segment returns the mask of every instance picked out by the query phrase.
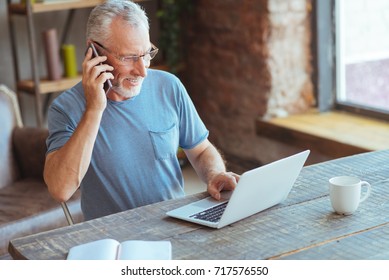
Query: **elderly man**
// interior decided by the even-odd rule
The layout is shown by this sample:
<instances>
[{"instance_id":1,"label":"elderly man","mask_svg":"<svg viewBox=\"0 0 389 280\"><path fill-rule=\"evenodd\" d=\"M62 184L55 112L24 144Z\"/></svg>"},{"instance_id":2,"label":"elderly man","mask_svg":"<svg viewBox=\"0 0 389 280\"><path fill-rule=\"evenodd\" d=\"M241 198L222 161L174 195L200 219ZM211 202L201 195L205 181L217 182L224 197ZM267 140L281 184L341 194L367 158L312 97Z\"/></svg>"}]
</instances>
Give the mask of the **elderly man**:
<instances>
[{"instance_id":1,"label":"elderly man","mask_svg":"<svg viewBox=\"0 0 389 280\"><path fill-rule=\"evenodd\" d=\"M87 46L93 45L99 55L94 57L92 47L88 48L83 63L83 73L82 82L62 94L53 101L48 113L49 135L47 142L48 150L46 159L44 177L52 196L59 201L67 201L80 186L82 209L86 220L165 200L184 196L184 181L176 155L178 147L182 147L198 175L207 185L207 190L214 198L219 199L221 189L234 189L239 178L236 174L226 171L224 162L218 151L208 140L208 131L196 111L184 87L176 76L163 71L149 69L150 62L159 50L150 41L148 19L143 9L138 5L130 1L109 0L91 10L87 26ZM111 81L111 87L105 87L106 81Z\"/></svg>"}]
</instances>

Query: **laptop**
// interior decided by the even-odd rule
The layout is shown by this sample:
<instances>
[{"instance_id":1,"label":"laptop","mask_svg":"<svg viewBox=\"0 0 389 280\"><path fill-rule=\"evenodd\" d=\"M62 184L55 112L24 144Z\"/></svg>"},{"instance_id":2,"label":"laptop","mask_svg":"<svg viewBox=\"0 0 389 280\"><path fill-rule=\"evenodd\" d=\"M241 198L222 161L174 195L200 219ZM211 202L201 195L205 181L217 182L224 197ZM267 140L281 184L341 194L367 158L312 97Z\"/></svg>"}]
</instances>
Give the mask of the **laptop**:
<instances>
[{"instance_id":1,"label":"laptop","mask_svg":"<svg viewBox=\"0 0 389 280\"><path fill-rule=\"evenodd\" d=\"M234 191L223 191L221 194L222 198L218 201L210 197L197 201L175 209L166 213L168 216L218 229L238 221L269 208L282 202L286 199L292 188L310 152L311 151L307 150L296 154L246 172L242 174L238 183Z\"/></svg>"}]
</instances>

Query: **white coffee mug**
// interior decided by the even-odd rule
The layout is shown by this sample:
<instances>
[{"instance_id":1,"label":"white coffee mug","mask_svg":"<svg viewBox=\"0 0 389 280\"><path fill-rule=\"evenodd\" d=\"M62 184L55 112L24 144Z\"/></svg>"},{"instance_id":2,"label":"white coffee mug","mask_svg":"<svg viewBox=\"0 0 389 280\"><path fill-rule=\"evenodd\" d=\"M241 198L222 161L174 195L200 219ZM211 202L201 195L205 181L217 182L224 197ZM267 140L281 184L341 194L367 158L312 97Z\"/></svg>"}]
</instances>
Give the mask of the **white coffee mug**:
<instances>
[{"instance_id":1,"label":"white coffee mug","mask_svg":"<svg viewBox=\"0 0 389 280\"><path fill-rule=\"evenodd\" d=\"M354 213L357 209L360 203L367 199L370 194L371 190L371 185L365 181L361 181L359 178L350 176L337 176L339 177L334 177L329 180L329 188L330 198L332 206L336 213L344 215L349 215ZM367 187L366 192L361 199L361 191L363 186Z\"/></svg>"}]
</instances>

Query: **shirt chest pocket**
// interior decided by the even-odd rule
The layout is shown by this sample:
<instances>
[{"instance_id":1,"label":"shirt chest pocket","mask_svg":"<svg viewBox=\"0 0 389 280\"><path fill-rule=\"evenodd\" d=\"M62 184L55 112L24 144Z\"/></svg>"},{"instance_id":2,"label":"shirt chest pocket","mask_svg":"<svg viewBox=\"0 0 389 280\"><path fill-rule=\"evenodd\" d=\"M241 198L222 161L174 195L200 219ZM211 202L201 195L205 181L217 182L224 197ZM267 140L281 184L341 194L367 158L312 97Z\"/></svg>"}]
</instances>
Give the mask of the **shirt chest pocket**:
<instances>
[{"instance_id":1,"label":"shirt chest pocket","mask_svg":"<svg viewBox=\"0 0 389 280\"><path fill-rule=\"evenodd\" d=\"M149 130L149 134L152 142L155 156L158 160L162 160L172 158L176 156L178 145L178 132L175 123L171 127L166 130L160 131L155 131Z\"/></svg>"}]
</instances>

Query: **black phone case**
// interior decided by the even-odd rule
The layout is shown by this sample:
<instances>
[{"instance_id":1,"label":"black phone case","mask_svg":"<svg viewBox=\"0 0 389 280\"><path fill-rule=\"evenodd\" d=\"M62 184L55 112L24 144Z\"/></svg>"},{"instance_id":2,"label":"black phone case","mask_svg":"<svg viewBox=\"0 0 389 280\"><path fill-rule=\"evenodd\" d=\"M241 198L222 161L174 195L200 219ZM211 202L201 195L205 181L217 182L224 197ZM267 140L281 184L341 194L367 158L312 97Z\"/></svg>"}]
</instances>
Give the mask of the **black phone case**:
<instances>
[{"instance_id":1,"label":"black phone case","mask_svg":"<svg viewBox=\"0 0 389 280\"><path fill-rule=\"evenodd\" d=\"M107 80L104 84L104 89L106 93L107 94L112 87L112 84L110 80ZM90 46L92 48L93 56L91 57L95 57L99 56L99 55L93 43L91 43ZM101 62L100 65L102 64Z\"/></svg>"}]
</instances>

